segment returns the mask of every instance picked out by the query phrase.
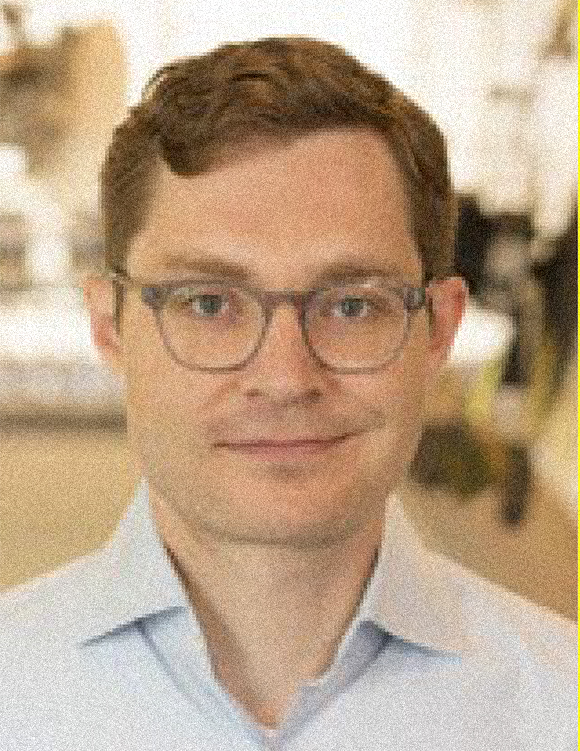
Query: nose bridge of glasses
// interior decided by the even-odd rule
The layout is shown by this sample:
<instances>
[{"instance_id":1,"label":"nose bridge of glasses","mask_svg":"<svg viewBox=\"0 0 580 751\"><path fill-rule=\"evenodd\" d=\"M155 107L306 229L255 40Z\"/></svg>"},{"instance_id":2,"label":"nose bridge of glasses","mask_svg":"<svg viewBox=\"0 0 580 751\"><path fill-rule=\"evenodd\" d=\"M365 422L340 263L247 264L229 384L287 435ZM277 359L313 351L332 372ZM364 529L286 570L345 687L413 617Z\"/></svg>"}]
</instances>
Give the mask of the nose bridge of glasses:
<instances>
[{"instance_id":1,"label":"nose bridge of glasses","mask_svg":"<svg viewBox=\"0 0 580 751\"><path fill-rule=\"evenodd\" d=\"M308 294L296 290L286 289L279 289L270 291L264 290L256 291L261 304L266 314L271 315L276 312L282 306L293 308L300 312L302 299Z\"/></svg>"},{"instance_id":2,"label":"nose bridge of glasses","mask_svg":"<svg viewBox=\"0 0 580 751\"><path fill-rule=\"evenodd\" d=\"M280 309L286 309L295 320L301 325L303 319L306 302L312 295L310 291L303 292L292 290L279 290L281 291L263 292L261 296L265 315L265 323L268 329L270 328L274 317L279 315Z\"/></svg>"}]
</instances>

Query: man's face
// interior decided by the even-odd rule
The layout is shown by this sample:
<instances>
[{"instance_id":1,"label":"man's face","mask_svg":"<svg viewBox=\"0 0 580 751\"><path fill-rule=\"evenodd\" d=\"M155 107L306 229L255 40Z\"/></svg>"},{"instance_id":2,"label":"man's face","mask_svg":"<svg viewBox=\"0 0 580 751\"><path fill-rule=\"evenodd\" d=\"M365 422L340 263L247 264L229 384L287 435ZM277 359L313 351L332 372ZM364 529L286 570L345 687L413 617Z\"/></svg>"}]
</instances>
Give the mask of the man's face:
<instances>
[{"instance_id":1,"label":"man's face","mask_svg":"<svg viewBox=\"0 0 580 751\"><path fill-rule=\"evenodd\" d=\"M338 373L324 368L312 358L303 341L297 311L291 306L278 307L259 353L241 370L221 373L189 370L176 363L164 348L152 315L135 290L128 292L117 362L126 378L129 440L153 492L183 518L190 530L220 540L303 546L321 545L353 534L383 517L385 499L405 474L419 441L425 392L443 357L455 319L439 337L432 337L424 309L413 320L410 338L401 356L385 369L370 373ZM312 135L284 148L266 150L192 178L179 178L167 170L161 174L146 225L130 246L128 274L151 283L195 277L191 270L168 262L170 255L194 262L206 254L244 267L253 277L253 285L267 290L312 288L315 277L333 262L344 261L381 269L397 283L421 286L421 265L409 221L410 213L400 174L385 144L373 132L344 130ZM356 434L320 453L281 460L244 453L218 443Z\"/></svg>"}]
</instances>

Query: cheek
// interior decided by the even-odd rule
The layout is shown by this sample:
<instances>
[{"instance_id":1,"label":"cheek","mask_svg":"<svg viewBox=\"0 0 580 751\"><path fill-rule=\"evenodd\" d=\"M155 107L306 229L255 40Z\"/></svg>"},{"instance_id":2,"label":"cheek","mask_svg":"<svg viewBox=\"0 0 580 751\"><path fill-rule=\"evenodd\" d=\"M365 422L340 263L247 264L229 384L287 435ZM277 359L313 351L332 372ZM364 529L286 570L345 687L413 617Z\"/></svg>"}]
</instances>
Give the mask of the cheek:
<instances>
[{"instance_id":1,"label":"cheek","mask_svg":"<svg viewBox=\"0 0 580 751\"><path fill-rule=\"evenodd\" d=\"M186 398L195 392L187 386L190 376L189 372L175 363L165 348L152 315L128 316L125 353L126 359L127 408L134 418L142 421L162 424L166 420L178 418L184 411ZM182 408L178 409L181 402Z\"/></svg>"},{"instance_id":2,"label":"cheek","mask_svg":"<svg viewBox=\"0 0 580 751\"><path fill-rule=\"evenodd\" d=\"M194 402L194 395L199 392L192 387L190 374L172 361L162 347L151 336L150 347L143 344L144 337L132 347L127 361L126 402L127 421L129 438L138 454L149 455L159 450L171 452L188 435L195 433L195 417L200 411Z\"/></svg>"},{"instance_id":3,"label":"cheek","mask_svg":"<svg viewBox=\"0 0 580 751\"><path fill-rule=\"evenodd\" d=\"M425 365L425 346L413 346L408 348L398 360L394 362L375 380L374 384L369 383L367 388L362 390L371 396L370 404L380 405L385 414L386 423L404 424L408 421L414 423L423 414L425 398L428 384L428 374Z\"/></svg>"},{"instance_id":4,"label":"cheek","mask_svg":"<svg viewBox=\"0 0 580 751\"><path fill-rule=\"evenodd\" d=\"M416 448L424 422L427 381L426 372L420 351L415 352L411 351L402 359L393 364L384 374L380 382L372 389L367 391L369 408L375 408L381 417L384 428L377 434L382 437L374 443L372 449L378 461L384 461L386 456L395 463L404 462L412 456Z\"/></svg>"},{"instance_id":5,"label":"cheek","mask_svg":"<svg viewBox=\"0 0 580 751\"><path fill-rule=\"evenodd\" d=\"M426 371L424 365L424 361L419 358L415 360L410 358L408 362L401 366L394 379L397 385L392 394L393 401L399 406L402 411L402 417L404 417L406 412L415 418L423 414L427 383Z\"/></svg>"}]
</instances>

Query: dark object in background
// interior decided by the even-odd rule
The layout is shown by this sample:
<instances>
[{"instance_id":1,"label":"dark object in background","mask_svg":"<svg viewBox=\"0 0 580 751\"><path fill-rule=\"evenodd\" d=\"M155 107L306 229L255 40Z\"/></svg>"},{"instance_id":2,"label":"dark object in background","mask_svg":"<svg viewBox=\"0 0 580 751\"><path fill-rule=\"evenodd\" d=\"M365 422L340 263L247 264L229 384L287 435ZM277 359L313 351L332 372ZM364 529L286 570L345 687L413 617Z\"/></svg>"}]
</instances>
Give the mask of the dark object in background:
<instances>
[{"instance_id":1,"label":"dark object in background","mask_svg":"<svg viewBox=\"0 0 580 751\"><path fill-rule=\"evenodd\" d=\"M578 207L577 204L566 230L551 245L549 257L544 261L534 264L532 270L541 287L543 298L545 330L555 348L555 389L560 388L570 357L574 354L578 328L577 314L578 308Z\"/></svg>"},{"instance_id":2,"label":"dark object in background","mask_svg":"<svg viewBox=\"0 0 580 751\"><path fill-rule=\"evenodd\" d=\"M411 468L411 477L426 488L447 488L463 500L468 500L472 496L481 491L495 480L493 472L483 447L466 421L461 420L442 424L428 425L424 431L416 457Z\"/></svg>"},{"instance_id":3,"label":"dark object in background","mask_svg":"<svg viewBox=\"0 0 580 751\"><path fill-rule=\"evenodd\" d=\"M500 442L494 452L501 461L494 467L491 453L465 421L456 421L443 424L427 426L423 434L417 454L411 469L411 478L427 489L444 488L451 492L462 502L466 502L492 484L497 488L500 501L500 517L502 522L513 528L517 528L526 520L531 483L531 464L528 449L524 444Z\"/></svg>"},{"instance_id":4,"label":"dark object in background","mask_svg":"<svg viewBox=\"0 0 580 751\"><path fill-rule=\"evenodd\" d=\"M477 296L481 295L485 282L485 272L488 249L492 240L494 227L492 220L482 212L476 196L464 195L458 198L459 209L455 253L455 260L457 271L467 282L470 294Z\"/></svg>"},{"instance_id":5,"label":"dark object in background","mask_svg":"<svg viewBox=\"0 0 580 751\"><path fill-rule=\"evenodd\" d=\"M495 261L497 267L487 268L487 282L490 289L504 290L504 309L513 319L515 336L506 357L502 378L503 384L524 388L529 385L534 351L530 341L525 341L526 317L532 314L528 305L522 300L522 292L530 273L530 247L534 237L533 217L527 213L506 212L494 215L491 219L493 230L495 255L490 258L490 266ZM498 253L500 246L504 251Z\"/></svg>"},{"instance_id":6,"label":"dark object in background","mask_svg":"<svg viewBox=\"0 0 580 751\"><path fill-rule=\"evenodd\" d=\"M525 445L514 443L506 447L507 470L505 474L505 478L501 488L501 498L500 502L501 512L501 520L512 527L519 527L525 520L528 508L528 501L531 489L532 468L528 449Z\"/></svg>"}]
</instances>

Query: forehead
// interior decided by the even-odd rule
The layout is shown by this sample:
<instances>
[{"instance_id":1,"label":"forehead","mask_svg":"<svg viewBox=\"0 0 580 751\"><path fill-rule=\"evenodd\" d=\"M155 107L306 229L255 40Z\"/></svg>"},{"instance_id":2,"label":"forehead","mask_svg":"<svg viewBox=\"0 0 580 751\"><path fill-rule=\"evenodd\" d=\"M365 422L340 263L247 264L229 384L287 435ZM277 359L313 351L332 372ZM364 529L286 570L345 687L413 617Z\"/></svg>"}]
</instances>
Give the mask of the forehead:
<instances>
[{"instance_id":1,"label":"forehead","mask_svg":"<svg viewBox=\"0 0 580 751\"><path fill-rule=\"evenodd\" d=\"M196 259L205 253L254 268L258 276L262 271L283 274L318 271L326 265L342 261L382 263L390 268L399 266L402 273L413 273L421 269L410 223L410 209L403 179L395 160L381 137L372 132L358 129L317 133L290 143L250 152L246 158L222 164L196 177L179 177L164 167L160 170L145 225L131 244L128 260L129 271L162 269L168 258Z\"/></svg>"}]
</instances>

